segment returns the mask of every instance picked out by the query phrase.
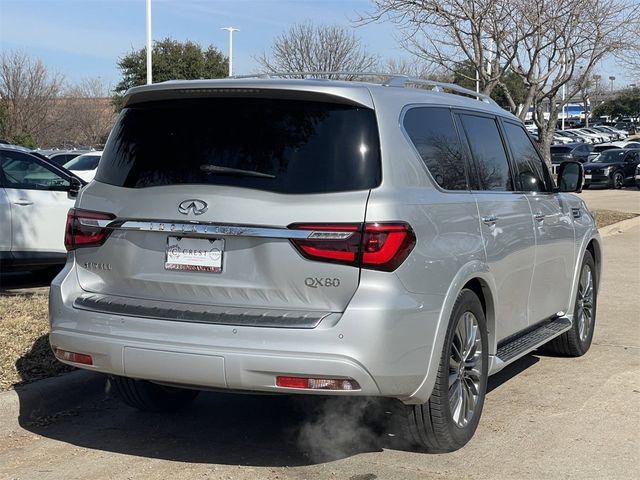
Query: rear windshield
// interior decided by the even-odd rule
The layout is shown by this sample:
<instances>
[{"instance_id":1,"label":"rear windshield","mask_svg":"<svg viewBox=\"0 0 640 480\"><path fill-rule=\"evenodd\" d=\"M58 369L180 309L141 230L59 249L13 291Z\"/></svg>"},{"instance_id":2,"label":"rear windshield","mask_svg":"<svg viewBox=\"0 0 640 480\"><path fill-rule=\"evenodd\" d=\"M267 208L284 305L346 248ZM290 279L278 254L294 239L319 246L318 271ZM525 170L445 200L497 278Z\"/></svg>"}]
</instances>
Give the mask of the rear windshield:
<instances>
[{"instance_id":1,"label":"rear windshield","mask_svg":"<svg viewBox=\"0 0 640 480\"><path fill-rule=\"evenodd\" d=\"M380 151L375 112L370 109L338 104L310 101L248 98L212 98L173 100L135 105L123 110L105 147L96 177L98 181L123 187L134 188L182 184L203 184L237 186L291 194L322 193L368 189L379 185L381 180Z\"/></svg>"},{"instance_id":2,"label":"rear windshield","mask_svg":"<svg viewBox=\"0 0 640 480\"><path fill-rule=\"evenodd\" d=\"M560 147L552 146L551 149L551 153L554 154L570 153L572 150L572 148L568 147Z\"/></svg>"},{"instance_id":3,"label":"rear windshield","mask_svg":"<svg viewBox=\"0 0 640 480\"><path fill-rule=\"evenodd\" d=\"M85 171L92 170L96 169L99 163L100 159L100 155L90 154L83 155L77 156L65 164L64 163L64 167L69 170L80 171Z\"/></svg>"}]
</instances>

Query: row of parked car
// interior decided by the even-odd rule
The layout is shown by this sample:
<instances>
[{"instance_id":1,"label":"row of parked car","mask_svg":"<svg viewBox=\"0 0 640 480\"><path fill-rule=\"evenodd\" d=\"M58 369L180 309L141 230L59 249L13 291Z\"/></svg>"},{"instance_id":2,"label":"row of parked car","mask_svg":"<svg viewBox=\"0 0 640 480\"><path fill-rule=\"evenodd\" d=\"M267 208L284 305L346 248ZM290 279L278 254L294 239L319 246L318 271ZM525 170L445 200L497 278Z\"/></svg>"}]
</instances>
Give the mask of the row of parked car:
<instances>
[{"instance_id":1,"label":"row of parked car","mask_svg":"<svg viewBox=\"0 0 640 480\"><path fill-rule=\"evenodd\" d=\"M621 128L605 125L597 125L592 127L574 128L564 130L558 129L554 132L553 144L584 143L594 145L608 142L621 141L626 139L635 129L631 131ZM537 129L531 125L527 127L531 135L537 139ZM634 128L632 126L626 128Z\"/></svg>"},{"instance_id":2,"label":"row of parked car","mask_svg":"<svg viewBox=\"0 0 640 480\"><path fill-rule=\"evenodd\" d=\"M640 171L638 167L640 163L640 140L618 142L596 145L581 143L573 143L551 146L551 157L554 170L563 162L570 160L579 161L584 164L585 177L583 188L588 188L592 186L602 186L617 189L634 184L640 188Z\"/></svg>"},{"instance_id":3,"label":"row of parked car","mask_svg":"<svg viewBox=\"0 0 640 480\"><path fill-rule=\"evenodd\" d=\"M66 261L66 252L62 245L66 214L74 205L77 194L81 188L93 179L102 151L33 151L17 146L2 144L0 148L0 226L0 268L4 270L12 268L22 268L32 270L47 268L58 268Z\"/></svg>"}]
</instances>

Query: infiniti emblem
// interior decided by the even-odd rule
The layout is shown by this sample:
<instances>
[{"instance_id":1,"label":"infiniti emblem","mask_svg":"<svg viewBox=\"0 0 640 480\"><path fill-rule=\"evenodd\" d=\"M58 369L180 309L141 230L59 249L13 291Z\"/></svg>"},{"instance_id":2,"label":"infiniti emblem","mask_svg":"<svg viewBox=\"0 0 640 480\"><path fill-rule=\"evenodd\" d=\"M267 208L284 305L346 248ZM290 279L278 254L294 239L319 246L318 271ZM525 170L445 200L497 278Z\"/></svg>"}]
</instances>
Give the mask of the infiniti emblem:
<instances>
[{"instance_id":1,"label":"infiniti emblem","mask_svg":"<svg viewBox=\"0 0 640 480\"><path fill-rule=\"evenodd\" d=\"M181 202L178 207L178 211L183 214L188 215L190 212L197 216L205 213L208 209L207 203L201 200L195 199L189 199Z\"/></svg>"}]
</instances>

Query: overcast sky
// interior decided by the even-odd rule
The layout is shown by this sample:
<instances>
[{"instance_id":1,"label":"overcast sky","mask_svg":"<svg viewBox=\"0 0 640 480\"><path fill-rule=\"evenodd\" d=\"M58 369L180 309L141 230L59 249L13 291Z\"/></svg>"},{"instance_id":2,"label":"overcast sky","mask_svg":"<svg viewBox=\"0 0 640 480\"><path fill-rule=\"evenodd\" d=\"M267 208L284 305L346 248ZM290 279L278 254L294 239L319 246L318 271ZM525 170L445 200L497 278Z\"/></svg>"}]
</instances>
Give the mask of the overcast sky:
<instances>
[{"instance_id":1,"label":"overcast sky","mask_svg":"<svg viewBox=\"0 0 640 480\"><path fill-rule=\"evenodd\" d=\"M145 43L145 0L0 0L0 45L3 50L23 49L30 54L39 57L51 68L63 74L69 81L76 81L84 77L98 77L113 85L119 81L119 72L116 66L117 59L134 49L142 48ZM192 40L204 45L213 44L227 54L228 33L219 28L231 25L241 30L234 35L234 74L252 73L257 70L253 57L268 49L274 37L287 30L291 24L299 22L338 24L353 28L369 51L387 59L408 56L398 45L396 30L392 24L372 24L355 28L354 23L359 13L366 13L371 7L369 0L153 0L153 39L161 39L169 36L179 40ZM633 81L625 76L623 71L612 62L607 62L598 69L604 77L616 75L616 86L623 86Z\"/></svg>"}]
</instances>

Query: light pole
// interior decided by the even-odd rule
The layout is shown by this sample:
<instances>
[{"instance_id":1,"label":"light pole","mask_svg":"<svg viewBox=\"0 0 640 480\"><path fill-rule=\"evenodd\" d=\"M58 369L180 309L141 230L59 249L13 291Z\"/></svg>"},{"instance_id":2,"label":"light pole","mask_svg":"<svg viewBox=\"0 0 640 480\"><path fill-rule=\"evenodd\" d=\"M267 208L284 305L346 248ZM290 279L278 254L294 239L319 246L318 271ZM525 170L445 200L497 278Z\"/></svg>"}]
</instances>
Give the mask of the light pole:
<instances>
[{"instance_id":1,"label":"light pole","mask_svg":"<svg viewBox=\"0 0 640 480\"><path fill-rule=\"evenodd\" d=\"M151 0L146 0L146 73L147 79L146 83L151 85L152 81L152 49L151 16Z\"/></svg>"},{"instance_id":2,"label":"light pole","mask_svg":"<svg viewBox=\"0 0 640 480\"><path fill-rule=\"evenodd\" d=\"M229 67L228 76L231 77L233 76L233 33L241 30L238 29L230 26L231 27L224 27L220 29L225 30L229 32Z\"/></svg>"},{"instance_id":3,"label":"light pole","mask_svg":"<svg viewBox=\"0 0 640 480\"><path fill-rule=\"evenodd\" d=\"M561 128L564 132L565 128L565 108L566 86L566 82L564 82L562 88L562 111ZM566 71L566 62L565 53L563 52L560 59L560 62L562 66L562 76L563 82ZM555 127L557 129L557 122Z\"/></svg>"},{"instance_id":4,"label":"light pole","mask_svg":"<svg viewBox=\"0 0 640 480\"><path fill-rule=\"evenodd\" d=\"M609 76L610 84L610 91L613 92L613 83L616 78L615 76Z\"/></svg>"}]
</instances>

